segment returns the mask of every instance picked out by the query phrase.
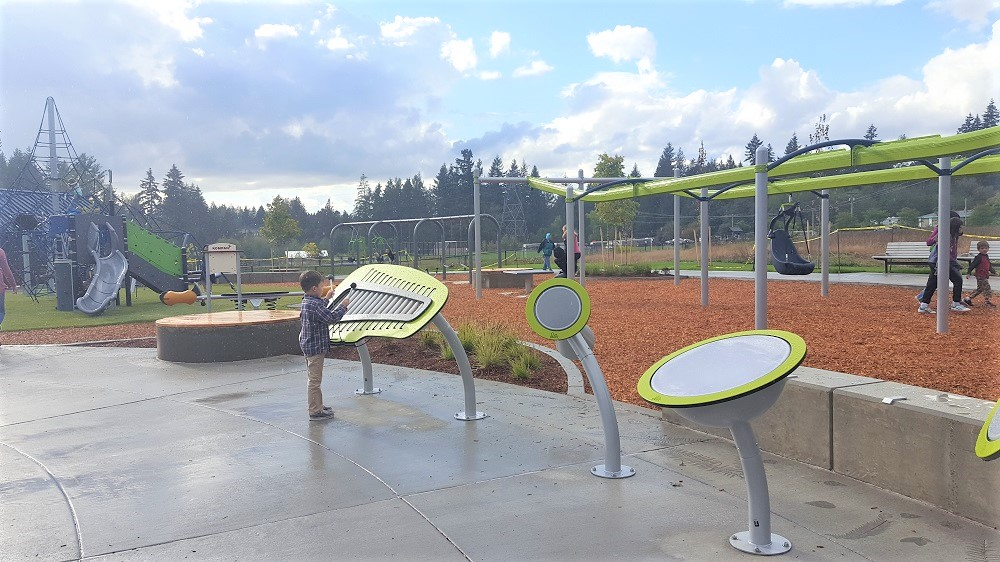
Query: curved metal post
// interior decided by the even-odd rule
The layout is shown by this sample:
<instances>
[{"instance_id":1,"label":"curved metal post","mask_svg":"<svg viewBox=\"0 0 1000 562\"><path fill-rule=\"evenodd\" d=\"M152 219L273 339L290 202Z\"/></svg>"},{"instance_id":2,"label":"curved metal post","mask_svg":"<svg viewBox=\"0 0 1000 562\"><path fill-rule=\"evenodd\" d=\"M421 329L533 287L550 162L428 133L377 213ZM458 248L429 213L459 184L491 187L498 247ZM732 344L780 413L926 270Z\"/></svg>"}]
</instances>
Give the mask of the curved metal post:
<instances>
[{"instance_id":1,"label":"curved metal post","mask_svg":"<svg viewBox=\"0 0 1000 562\"><path fill-rule=\"evenodd\" d=\"M354 226L344 223L340 223L333 227L330 232L330 252L331 262L330 271L331 277L335 277L335 242L334 235L337 230L342 227L347 227L351 229L353 235L356 236L356 230Z\"/></svg>"},{"instance_id":2,"label":"curved metal post","mask_svg":"<svg viewBox=\"0 0 1000 562\"><path fill-rule=\"evenodd\" d=\"M501 247L502 233L499 222L496 218L488 214L481 214L480 218L489 219L495 226L497 237L498 268L502 266L502 251ZM471 258L473 257L474 235L474 228L476 223L475 218L469 223L468 234L468 243L470 259L469 278L470 285L473 282L473 270ZM481 248L476 246L475 253L477 256L481 256ZM481 257L479 262L481 265Z\"/></svg>"},{"instance_id":3,"label":"curved metal post","mask_svg":"<svg viewBox=\"0 0 1000 562\"><path fill-rule=\"evenodd\" d=\"M394 245L398 248L398 230L395 224L390 222L382 221L377 221L371 225L368 231L367 238L367 243L369 251L371 251L372 247L371 241L374 230L378 225L383 224L388 224L393 229L394 233Z\"/></svg>"},{"instance_id":4,"label":"curved metal post","mask_svg":"<svg viewBox=\"0 0 1000 562\"><path fill-rule=\"evenodd\" d=\"M592 474L605 478L625 478L636 474L633 468L621 465L621 453L619 429L613 403L603 374L591 348L587 343L582 334L578 332L566 340L572 348L577 357L581 361L597 401L602 422L605 444L605 464L594 466L591 470Z\"/></svg>"},{"instance_id":5,"label":"curved metal post","mask_svg":"<svg viewBox=\"0 0 1000 562\"><path fill-rule=\"evenodd\" d=\"M419 269L419 251L417 239L417 234L421 225L426 222L433 222L441 229L442 239L442 266L444 263L444 248L446 235L444 227L439 220L432 218L422 218L415 224L413 232L413 266L415 269Z\"/></svg>"},{"instance_id":6,"label":"curved metal post","mask_svg":"<svg viewBox=\"0 0 1000 562\"><path fill-rule=\"evenodd\" d=\"M373 388L372 365L371 357L365 340L362 340L356 345L362 365L363 379L363 388L354 392L359 395L368 395L377 394L382 392L381 388Z\"/></svg>"},{"instance_id":7,"label":"curved metal post","mask_svg":"<svg viewBox=\"0 0 1000 562\"><path fill-rule=\"evenodd\" d=\"M439 312L432 320L434 324L442 334L455 355L463 381L465 396L465 410L455 414L455 418L464 421L471 421L486 418L486 413L476 411L475 384L473 378L471 366L467 355L457 335L450 325Z\"/></svg>"},{"instance_id":8,"label":"curved metal post","mask_svg":"<svg viewBox=\"0 0 1000 562\"><path fill-rule=\"evenodd\" d=\"M748 494L749 519L748 523L749 531L733 534L730 539L731 545L739 550L754 554L772 555L787 552L791 547L790 542L783 537L771 533L770 507L767 482L760 450L749 422L744 420L733 423L730 429L739 452Z\"/></svg>"}]
</instances>

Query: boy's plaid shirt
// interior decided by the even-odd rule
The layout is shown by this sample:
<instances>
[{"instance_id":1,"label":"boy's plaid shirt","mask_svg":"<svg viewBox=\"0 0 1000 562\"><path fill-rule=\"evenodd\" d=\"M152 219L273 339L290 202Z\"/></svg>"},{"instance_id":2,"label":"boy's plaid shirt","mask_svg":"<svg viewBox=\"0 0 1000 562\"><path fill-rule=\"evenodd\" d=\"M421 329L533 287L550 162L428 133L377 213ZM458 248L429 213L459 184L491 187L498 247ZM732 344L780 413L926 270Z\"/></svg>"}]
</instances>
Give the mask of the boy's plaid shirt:
<instances>
[{"instance_id":1,"label":"boy's plaid shirt","mask_svg":"<svg viewBox=\"0 0 1000 562\"><path fill-rule=\"evenodd\" d=\"M340 321L348 309L340 305L334 310L327 309L327 300L306 294L303 298L300 317L301 321L301 329L299 338L300 348L305 356L324 354L330 349L331 345L329 331L329 325Z\"/></svg>"}]
</instances>

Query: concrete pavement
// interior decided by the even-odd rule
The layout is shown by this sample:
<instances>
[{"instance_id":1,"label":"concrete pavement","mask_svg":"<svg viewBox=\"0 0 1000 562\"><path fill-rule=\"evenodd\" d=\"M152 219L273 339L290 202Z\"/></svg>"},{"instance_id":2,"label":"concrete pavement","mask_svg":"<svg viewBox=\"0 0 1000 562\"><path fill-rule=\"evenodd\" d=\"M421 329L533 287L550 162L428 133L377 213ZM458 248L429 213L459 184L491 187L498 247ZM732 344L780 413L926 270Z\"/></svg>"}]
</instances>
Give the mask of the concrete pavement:
<instances>
[{"instance_id":1,"label":"concrete pavement","mask_svg":"<svg viewBox=\"0 0 1000 562\"><path fill-rule=\"evenodd\" d=\"M455 421L453 414L463 408L462 385L458 376L376 365L374 381L385 392L370 397L353 394L362 385L360 363L328 359L324 387L326 402L336 410L335 420L309 423L305 411L305 371L302 357L285 356L235 363L184 365L158 361L152 349L2 346L0 356L0 558L6 560L222 560L608 560L715 560L750 559L727 544L731 533L747 530L747 503L738 454L731 442L662 421L658 411L616 403L625 463L637 470L634 477L614 481L591 476L590 467L603 461L603 438L597 406L591 397L565 396L477 379L478 408L490 417L474 422ZM793 541L785 560L994 560L1000 553L1000 531L830 472L765 454L774 532Z\"/></svg>"}]
</instances>

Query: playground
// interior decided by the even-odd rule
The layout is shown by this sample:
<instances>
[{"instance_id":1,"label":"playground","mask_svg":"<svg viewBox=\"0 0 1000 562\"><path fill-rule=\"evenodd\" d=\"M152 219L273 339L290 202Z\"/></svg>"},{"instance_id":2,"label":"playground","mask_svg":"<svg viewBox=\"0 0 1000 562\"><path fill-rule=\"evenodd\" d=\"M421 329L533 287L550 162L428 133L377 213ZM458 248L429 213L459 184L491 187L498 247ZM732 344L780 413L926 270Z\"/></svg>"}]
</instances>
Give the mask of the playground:
<instances>
[{"instance_id":1,"label":"playground","mask_svg":"<svg viewBox=\"0 0 1000 562\"><path fill-rule=\"evenodd\" d=\"M785 281L769 283L769 320L772 327L795 332L811 343L805 366L905 383L938 391L991 400L1000 395L1000 374L995 370L996 357L1000 357L1000 312L980 306L967 313L953 315L950 335L934 334L934 316L915 314L915 287L835 283L828 297L820 299L816 282ZM635 393L635 382L644 370L665 354L714 335L753 328L753 288L752 281L714 278L710 280L711 306L703 309L699 303L700 288L697 278L684 279L676 286L669 277L647 278L588 278L587 289L596 304L589 323L597 335L595 353L601 362L613 399L648 407ZM497 289L484 291L482 300L476 300L473 288L460 280L447 282L450 293L446 311L455 323L488 317L513 319L508 324L524 340L551 345L533 333L523 321L525 301L522 291ZM155 326L150 323L0 333L0 344L33 344L135 339L130 345L155 347ZM406 353L397 355L399 365L428 368L432 365L410 364ZM191 312L184 306L177 313Z\"/></svg>"}]
</instances>

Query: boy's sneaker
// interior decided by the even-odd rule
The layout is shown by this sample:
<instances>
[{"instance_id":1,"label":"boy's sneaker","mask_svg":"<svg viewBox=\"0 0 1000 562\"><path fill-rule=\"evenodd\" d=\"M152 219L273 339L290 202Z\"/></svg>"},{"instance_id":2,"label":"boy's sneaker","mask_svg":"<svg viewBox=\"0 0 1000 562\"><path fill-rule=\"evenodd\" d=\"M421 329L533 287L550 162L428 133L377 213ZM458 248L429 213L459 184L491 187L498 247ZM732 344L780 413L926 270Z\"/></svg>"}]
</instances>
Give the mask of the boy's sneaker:
<instances>
[{"instance_id":1,"label":"boy's sneaker","mask_svg":"<svg viewBox=\"0 0 1000 562\"><path fill-rule=\"evenodd\" d=\"M923 295L924 295L924 291L922 289L915 297L916 300L921 301L922 301Z\"/></svg>"},{"instance_id":2,"label":"boy's sneaker","mask_svg":"<svg viewBox=\"0 0 1000 562\"><path fill-rule=\"evenodd\" d=\"M917 312L923 314L934 314L937 312L930 308L928 304L922 302L918 308Z\"/></svg>"},{"instance_id":3,"label":"boy's sneaker","mask_svg":"<svg viewBox=\"0 0 1000 562\"><path fill-rule=\"evenodd\" d=\"M333 413L333 409L331 407L327 406L323 406L323 411Z\"/></svg>"},{"instance_id":4,"label":"boy's sneaker","mask_svg":"<svg viewBox=\"0 0 1000 562\"><path fill-rule=\"evenodd\" d=\"M973 304L970 297L966 297L962 299L961 303L967 307L968 307L972 308Z\"/></svg>"},{"instance_id":5,"label":"boy's sneaker","mask_svg":"<svg viewBox=\"0 0 1000 562\"><path fill-rule=\"evenodd\" d=\"M950 310L954 312L967 312L971 310L971 309L967 307L960 302L952 302Z\"/></svg>"},{"instance_id":6,"label":"boy's sneaker","mask_svg":"<svg viewBox=\"0 0 1000 562\"><path fill-rule=\"evenodd\" d=\"M309 421L318 421L330 419L334 418L334 414L332 410L323 410L319 413L315 414L309 414Z\"/></svg>"}]
</instances>

